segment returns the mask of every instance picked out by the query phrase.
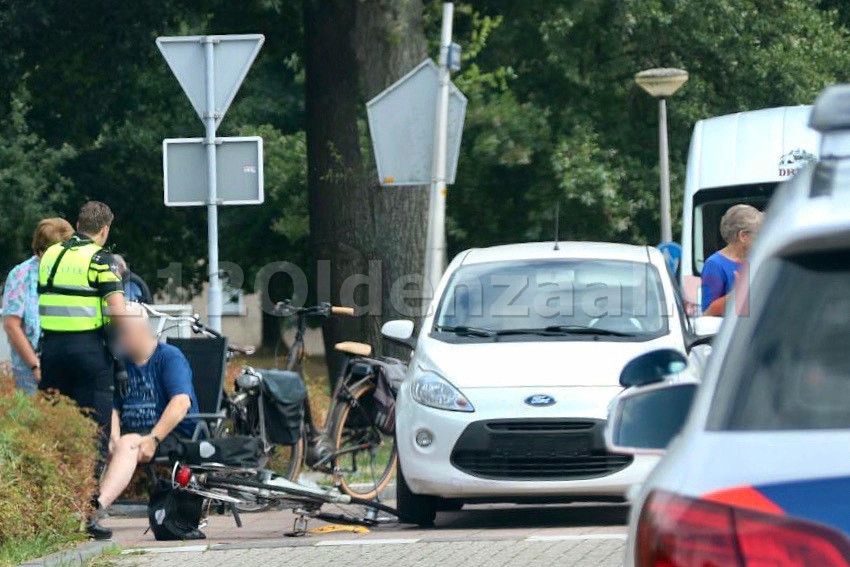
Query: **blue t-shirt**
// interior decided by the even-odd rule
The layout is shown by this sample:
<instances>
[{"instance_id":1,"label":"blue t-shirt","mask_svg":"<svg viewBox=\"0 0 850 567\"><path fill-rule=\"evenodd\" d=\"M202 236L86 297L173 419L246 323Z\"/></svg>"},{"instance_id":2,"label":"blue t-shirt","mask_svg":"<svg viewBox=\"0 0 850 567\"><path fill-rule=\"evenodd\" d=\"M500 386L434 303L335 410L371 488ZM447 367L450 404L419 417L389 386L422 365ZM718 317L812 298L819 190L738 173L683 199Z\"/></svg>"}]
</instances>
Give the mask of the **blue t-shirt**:
<instances>
[{"instance_id":1,"label":"blue t-shirt","mask_svg":"<svg viewBox=\"0 0 850 567\"><path fill-rule=\"evenodd\" d=\"M126 301L143 302L143 292L140 286L133 280L123 282L124 295Z\"/></svg>"},{"instance_id":2,"label":"blue t-shirt","mask_svg":"<svg viewBox=\"0 0 850 567\"><path fill-rule=\"evenodd\" d=\"M728 294L734 286L735 282L735 274L741 267L740 263L730 259L719 252L715 252L706 261L703 268L701 276L702 301L701 306L703 311L707 310L711 303L719 298Z\"/></svg>"},{"instance_id":3,"label":"blue t-shirt","mask_svg":"<svg viewBox=\"0 0 850 567\"><path fill-rule=\"evenodd\" d=\"M124 397L117 391L115 397L115 407L120 413L122 433L136 433L147 434L157 423L171 399L176 395L185 394L191 398L191 406L188 413L199 413L197 399L194 391L192 371L186 358L178 348L164 343L160 343L146 364L139 366L129 360L125 360L129 381L128 395ZM186 436L191 436L195 428L195 420L185 419L177 425L174 432Z\"/></svg>"}]
</instances>

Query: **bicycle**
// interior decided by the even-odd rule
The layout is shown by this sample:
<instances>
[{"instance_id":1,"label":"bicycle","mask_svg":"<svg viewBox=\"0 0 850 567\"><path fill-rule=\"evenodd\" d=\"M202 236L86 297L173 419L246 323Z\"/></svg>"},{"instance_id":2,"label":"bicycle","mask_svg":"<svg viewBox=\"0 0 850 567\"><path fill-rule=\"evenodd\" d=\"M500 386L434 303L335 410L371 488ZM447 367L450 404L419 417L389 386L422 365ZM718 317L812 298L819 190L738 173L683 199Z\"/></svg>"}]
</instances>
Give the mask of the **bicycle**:
<instances>
[{"instance_id":1,"label":"bicycle","mask_svg":"<svg viewBox=\"0 0 850 567\"><path fill-rule=\"evenodd\" d=\"M397 460L394 436L382 433L375 422L372 396L377 385L377 374L379 365L396 362L391 359L371 358L371 346L361 343L346 342L336 345L337 350L346 354L347 358L332 394L325 427L320 427L314 416L308 393L304 398L300 437L288 447L289 453L284 457L279 451L275 460L280 466L276 473L291 481L296 480L302 467L332 475L333 485L352 497L366 499L377 498L393 478ZM230 420L218 434L255 434L267 441L263 395L262 374L247 367L245 373L237 379L237 393L228 400ZM304 339L308 319L335 316L353 316L353 309L333 306L326 303L309 307L297 307L285 302L276 305L275 314L286 317L296 317L296 334L285 363L286 370L303 383Z\"/></svg>"},{"instance_id":2,"label":"bicycle","mask_svg":"<svg viewBox=\"0 0 850 567\"><path fill-rule=\"evenodd\" d=\"M188 466L173 459L171 482L173 488L186 491L206 499L207 515L216 503L220 513L230 510L239 528L241 524L239 513L286 507L292 508L296 515L293 535L304 535L310 518L332 522L372 526L393 521L391 517L379 516L379 512L397 517L396 510L371 499L369 495L347 494L341 491L346 485L339 481L344 472L338 461L343 456L358 450L365 450L372 445L363 443L352 448L345 446L328 454L325 461L334 463L334 485L330 487L308 486L295 483L294 478L284 477L264 468L278 446L269 442L266 435L263 402L263 373L246 366L244 374L237 379L236 392L232 394L224 393L223 412L210 416L216 423L211 432L211 440L232 435L245 435L260 439L261 453L254 468L235 467L216 463L194 463ZM177 316L161 312L146 304L140 304L150 316L159 318L155 335L161 339L167 331L186 323L194 333L222 339L221 334L205 325L197 314L190 316ZM336 404L335 415L343 426L351 422L338 416L350 414L350 408L362 406L358 403L369 388L362 380L345 387L337 387L338 398L348 400L348 404ZM307 316L336 314L353 315L353 309L323 305L300 310L302 316L296 341L299 367L303 359L303 342ZM367 509L366 514L332 513L322 511L325 504L338 505L357 505ZM300 450L288 472L291 477L297 476L303 453L305 435L301 435L296 445ZM254 351L253 347L227 346L227 360L239 355L250 356ZM337 435L334 447L340 447L342 439L351 437L350 432L347 436ZM369 346L357 343L361 353ZM304 399L305 412L309 410L309 400ZM228 424L240 430L227 431ZM344 433L346 427L339 427L334 429ZM300 380L302 375L292 372ZM393 442L392 455L396 455ZM345 392L353 394L350 399Z\"/></svg>"},{"instance_id":3,"label":"bicycle","mask_svg":"<svg viewBox=\"0 0 850 567\"><path fill-rule=\"evenodd\" d=\"M262 471L216 463L194 463L189 466L176 459L171 469L171 487L204 498L205 504L202 508L208 518L215 504L219 515L231 511L238 528L243 526L238 511L248 508L290 508L296 516L292 531L286 535L301 536L306 534L310 518L328 522L371 527L391 523L400 519L397 510L380 502L344 494L336 487L307 487L281 477L263 478L259 475ZM323 510L324 505L345 506L354 505L365 509L365 513L357 514L342 509L337 513L330 513Z\"/></svg>"}]
</instances>

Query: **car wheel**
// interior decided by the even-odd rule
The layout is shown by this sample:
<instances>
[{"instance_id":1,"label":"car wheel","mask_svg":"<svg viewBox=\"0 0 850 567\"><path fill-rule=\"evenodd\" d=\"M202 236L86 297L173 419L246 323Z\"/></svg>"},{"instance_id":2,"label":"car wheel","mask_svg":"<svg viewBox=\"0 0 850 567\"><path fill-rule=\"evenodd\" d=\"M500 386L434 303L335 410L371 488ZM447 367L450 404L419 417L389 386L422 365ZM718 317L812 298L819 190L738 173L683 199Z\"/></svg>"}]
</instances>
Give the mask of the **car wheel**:
<instances>
[{"instance_id":1,"label":"car wheel","mask_svg":"<svg viewBox=\"0 0 850 567\"><path fill-rule=\"evenodd\" d=\"M421 526L433 526L438 507L438 499L431 496L414 494L410 489L406 482L401 466L399 466L396 479L397 509L399 514L399 518L402 522L414 524Z\"/></svg>"}]
</instances>

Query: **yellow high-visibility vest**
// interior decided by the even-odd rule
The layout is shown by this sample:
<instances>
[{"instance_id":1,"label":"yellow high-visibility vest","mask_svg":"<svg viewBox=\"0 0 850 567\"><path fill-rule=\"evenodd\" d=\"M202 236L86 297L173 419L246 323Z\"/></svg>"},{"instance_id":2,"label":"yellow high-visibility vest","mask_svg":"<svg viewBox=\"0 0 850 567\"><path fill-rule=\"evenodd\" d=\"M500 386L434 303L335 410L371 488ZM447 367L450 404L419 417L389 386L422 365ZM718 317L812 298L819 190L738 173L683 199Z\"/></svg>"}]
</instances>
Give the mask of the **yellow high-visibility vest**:
<instances>
[{"instance_id":1,"label":"yellow high-visibility vest","mask_svg":"<svg viewBox=\"0 0 850 567\"><path fill-rule=\"evenodd\" d=\"M103 312L104 300L97 286L99 272L110 270L110 266L93 264L92 259L101 248L96 242L72 240L66 243L58 243L48 248L40 260L39 273L39 310L42 330L53 332L76 332L97 330L107 322Z\"/></svg>"}]
</instances>

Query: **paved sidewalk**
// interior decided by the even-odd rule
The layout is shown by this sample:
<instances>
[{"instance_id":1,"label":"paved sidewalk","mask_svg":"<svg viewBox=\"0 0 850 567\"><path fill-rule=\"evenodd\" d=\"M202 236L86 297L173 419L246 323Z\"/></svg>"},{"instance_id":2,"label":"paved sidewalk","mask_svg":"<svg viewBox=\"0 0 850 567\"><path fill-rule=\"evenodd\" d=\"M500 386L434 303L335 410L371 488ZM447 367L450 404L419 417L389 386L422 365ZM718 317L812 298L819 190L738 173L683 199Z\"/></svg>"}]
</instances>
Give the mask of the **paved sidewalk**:
<instances>
[{"instance_id":1,"label":"paved sidewalk","mask_svg":"<svg viewBox=\"0 0 850 567\"><path fill-rule=\"evenodd\" d=\"M175 551L170 553L150 553L122 556L115 561L119 567L208 567L222 565L245 567L261 567L275 565L292 565L300 567L322 567L339 564L349 567L402 566L443 567L550 567L554 564L575 567L617 567L622 565L624 540L610 538L604 539L503 540L440 541L414 542L403 540L387 540L368 544L364 541L354 545L234 548L228 549Z\"/></svg>"},{"instance_id":2,"label":"paved sidewalk","mask_svg":"<svg viewBox=\"0 0 850 567\"><path fill-rule=\"evenodd\" d=\"M299 538L285 537L285 533L291 531L295 517L289 510L240 515L244 526L238 529L231 516L211 516L209 525L202 529L209 539L186 543L206 546L216 544L244 545L265 542L283 541L288 545L311 545L317 540L363 540L396 537L419 540L448 540L484 538L488 540L509 538L514 539L535 536L554 536L600 534L625 534L626 507L611 505L572 505L540 507L516 506L472 506L458 512L439 514L435 528L422 529L415 526L392 524L377 527L365 534L342 532L318 535L310 534ZM182 542L156 542L152 533L144 533L147 527L147 518L107 518L103 523L114 530L116 543L123 549L158 547L178 547L186 544ZM323 522L311 521L310 527L323 526Z\"/></svg>"},{"instance_id":3,"label":"paved sidewalk","mask_svg":"<svg viewBox=\"0 0 850 567\"><path fill-rule=\"evenodd\" d=\"M242 515L243 528L237 528L230 516L214 516L204 530L209 539L196 542L156 542L151 534L143 534L148 524L144 518L110 518L104 522L114 529L117 541L126 554L116 561L122 567L144 567L236 565L240 567L289 564L307 567L343 562L346 567L373 566L381 564L447 567L458 564L465 567L509 565L550 566L553 562L578 567L600 567L622 565L626 512L623 506L572 506L538 508L519 506L477 506L460 512L440 514L436 527L429 529L394 524L378 527L365 534L342 532L307 535L299 538L285 537L283 533L291 529L294 517L288 510ZM311 527L324 525L320 522L311 522Z\"/></svg>"}]
</instances>

